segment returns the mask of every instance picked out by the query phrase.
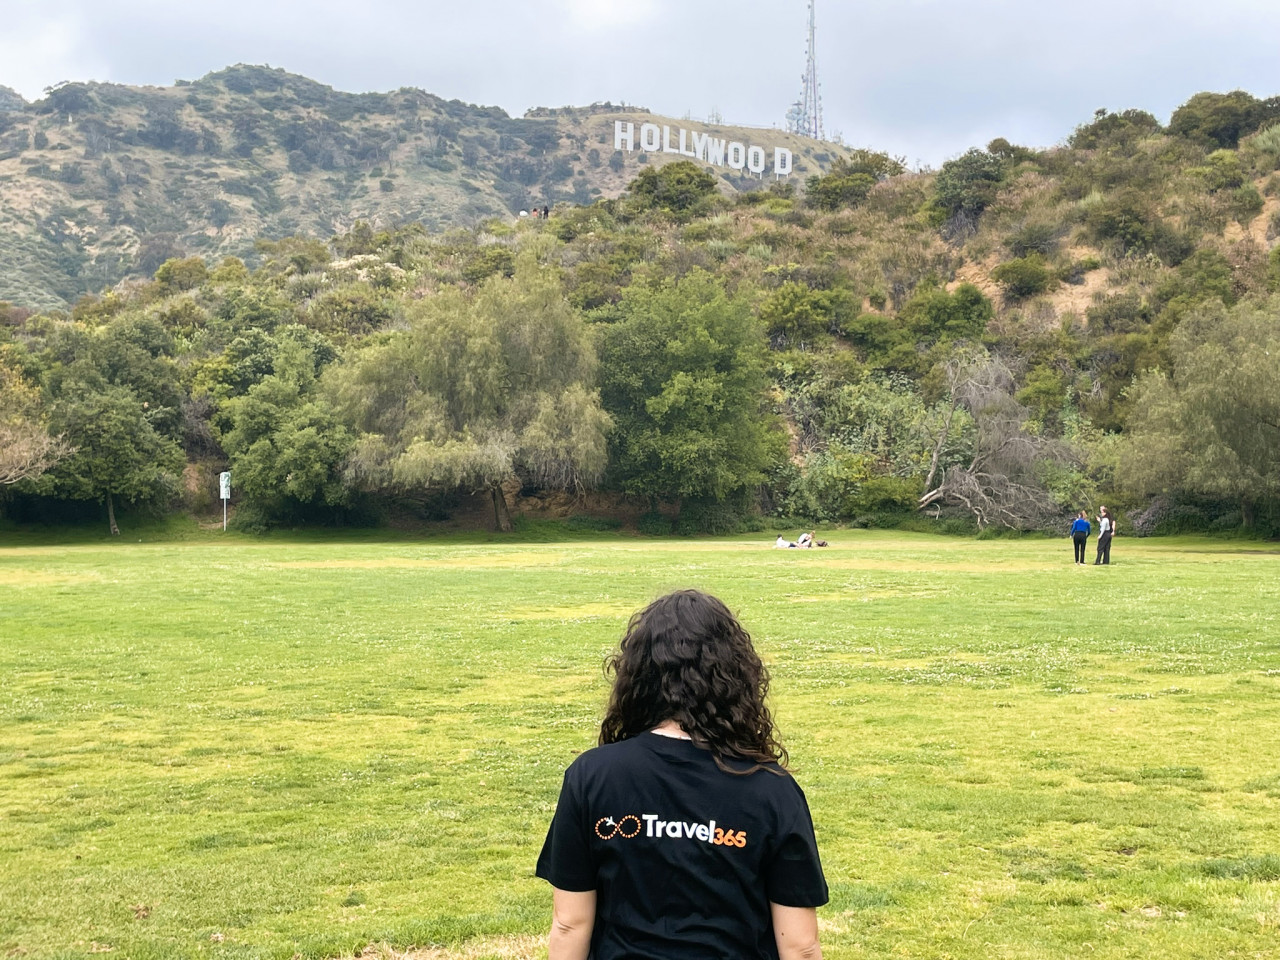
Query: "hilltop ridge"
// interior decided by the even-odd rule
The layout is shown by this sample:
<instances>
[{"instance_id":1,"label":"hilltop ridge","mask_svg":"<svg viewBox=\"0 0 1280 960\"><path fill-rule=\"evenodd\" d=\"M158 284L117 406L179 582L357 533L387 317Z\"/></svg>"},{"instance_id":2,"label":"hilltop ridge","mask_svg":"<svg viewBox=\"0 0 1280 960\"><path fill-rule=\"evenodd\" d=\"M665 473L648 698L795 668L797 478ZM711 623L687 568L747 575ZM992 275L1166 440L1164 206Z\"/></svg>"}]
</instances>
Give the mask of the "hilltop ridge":
<instances>
[{"instance_id":1,"label":"hilltop ridge","mask_svg":"<svg viewBox=\"0 0 1280 960\"><path fill-rule=\"evenodd\" d=\"M91 82L62 84L34 104L0 87L0 299L35 308L60 308L131 273L149 274L170 256L197 254L210 258L251 253L255 239L303 233L330 237L362 219L380 227L418 221L433 231L466 226L533 207L619 196L643 167L680 159L658 152L614 152L613 123L618 120L678 127L794 152L797 179L821 172L846 150L773 130L715 126L659 117L642 108L601 103L585 107L535 108L519 119L500 108L467 104L408 87L385 93L347 93L278 68L240 64L165 88ZM759 179L727 169L720 171L722 189L729 193L761 184Z\"/></svg>"}]
</instances>

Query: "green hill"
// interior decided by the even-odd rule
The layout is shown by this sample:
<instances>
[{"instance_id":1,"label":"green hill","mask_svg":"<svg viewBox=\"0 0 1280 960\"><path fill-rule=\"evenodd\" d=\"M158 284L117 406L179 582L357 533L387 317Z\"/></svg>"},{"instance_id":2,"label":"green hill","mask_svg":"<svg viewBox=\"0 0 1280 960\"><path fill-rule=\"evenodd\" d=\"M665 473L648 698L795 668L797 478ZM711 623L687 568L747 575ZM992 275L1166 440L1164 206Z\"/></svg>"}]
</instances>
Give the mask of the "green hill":
<instances>
[{"instance_id":1,"label":"green hill","mask_svg":"<svg viewBox=\"0 0 1280 960\"><path fill-rule=\"evenodd\" d=\"M477 227L430 231L411 221L388 229L327 221L288 190L337 190L328 155L289 161L269 194L230 193L242 220L170 237L208 248L62 311L0 306L0 424L0 451L10 462L4 509L18 519L73 518L118 501L206 510L218 471L232 469L242 525L437 518L504 525L506 512L582 509L649 530L732 531L762 515L879 525L928 509L932 523L1058 530L1073 507L1110 504L1136 532L1280 528L1280 102L1237 93L1192 96L1165 125L1144 111L1100 112L1052 149L1033 150L998 139L927 172L909 172L887 155L847 150L824 175L740 191L699 164L608 152L617 112L563 111L523 120L520 163L557 164L580 121L587 169L607 170L620 197L557 205L549 221L484 216L480 191L468 199ZM387 203L445 170L403 172L381 155L381 176L355 178L351 203ZM26 232L62 256L97 243L88 212L67 214L61 240ZM114 200L135 212L109 229L137 238L136 211L186 209L147 200L159 187L145 177ZM219 159L165 161L208 171L224 192L234 166L269 154L246 140L244 159L226 142ZM26 174L15 198L88 187ZM25 249L33 276L71 277L57 257ZM678 125L659 122L642 136L680 150ZM80 131L76 99L57 102L59 129ZM48 102L18 112L23 123L54 129ZM515 204L562 197L536 183ZM255 253L249 263L216 255L238 245ZM275 225L262 239L241 231L250 220ZM110 170L142 153L112 148ZM18 453L48 453L33 469ZM76 451L50 449L57 436Z\"/></svg>"},{"instance_id":2,"label":"green hill","mask_svg":"<svg viewBox=\"0 0 1280 960\"><path fill-rule=\"evenodd\" d=\"M677 158L660 152L614 152L615 120L688 128L728 140L794 150L796 178L820 172L843 150L776 131L717 127L653 117L646 111L603 105L531 112L524 118L407 88L388 93L349 94L279 69L240 65L170 87L137 87L97 83L64 83L34 105L0 86L0 300L37 308L59 307L132 273L149 275L169 256L247 254L256 240L302 233L329 237L362 219L379 227L417 221L434 230L473 225L492 216L508 217L525 208L617 196L647 163L660 166ZM730 193L760 181L724 168L723 188Z\"/></svg>"}]
</instances>

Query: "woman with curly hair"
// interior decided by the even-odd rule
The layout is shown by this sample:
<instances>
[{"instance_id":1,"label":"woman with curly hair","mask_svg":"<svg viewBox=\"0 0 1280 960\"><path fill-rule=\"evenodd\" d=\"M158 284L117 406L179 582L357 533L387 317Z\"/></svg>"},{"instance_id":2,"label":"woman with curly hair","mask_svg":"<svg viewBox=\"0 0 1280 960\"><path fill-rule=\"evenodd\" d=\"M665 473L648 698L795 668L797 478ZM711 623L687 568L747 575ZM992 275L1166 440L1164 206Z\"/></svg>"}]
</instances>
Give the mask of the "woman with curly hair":
<instances>
[{"instance_id":1,"label":"woman with curly hair","mask_svg":"<svg viewBox=\"0 0 1280 960\"><path fill-rule=\"evenodd\" d=\"M553 916L548 960L765 960L821 960L815 909L829 898L804 793L784 768L788 760L765 702L769 677L746 632L720 600L687 589L662 597L632 617L619 649L606 663L614 683L596 748L581 755L566 772L559 802L537 865L537 875L553 885Z\"/></svg>"}]
</instances>

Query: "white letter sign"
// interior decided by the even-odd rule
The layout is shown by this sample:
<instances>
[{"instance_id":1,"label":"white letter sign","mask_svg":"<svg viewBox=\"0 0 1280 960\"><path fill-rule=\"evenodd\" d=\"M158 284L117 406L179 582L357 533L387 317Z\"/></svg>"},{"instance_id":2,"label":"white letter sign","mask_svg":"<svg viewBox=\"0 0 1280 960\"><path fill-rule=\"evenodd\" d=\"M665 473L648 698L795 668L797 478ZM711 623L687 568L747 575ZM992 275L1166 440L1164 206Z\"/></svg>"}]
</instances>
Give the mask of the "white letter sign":
<instances>
[{"instance_id":1,"label":"white letter sign","mask_svg":"<svg viewBox=\"0 0 1280 960\"><path fill-rule=\"evenodd\" d=\"M615 120L614 125L614 143L616 151L633 152L637 149L647 153L661 153L685 157L715 167L724 167L761 176L767 169L768 153L765 147L736 141L728 142L709 133L647 122L640 125L638 139L634 122ZM793 150L779 147L773 149L773 167L775 176L779 178L790 176L794 171Z\"/></svg>"}]
</instances>

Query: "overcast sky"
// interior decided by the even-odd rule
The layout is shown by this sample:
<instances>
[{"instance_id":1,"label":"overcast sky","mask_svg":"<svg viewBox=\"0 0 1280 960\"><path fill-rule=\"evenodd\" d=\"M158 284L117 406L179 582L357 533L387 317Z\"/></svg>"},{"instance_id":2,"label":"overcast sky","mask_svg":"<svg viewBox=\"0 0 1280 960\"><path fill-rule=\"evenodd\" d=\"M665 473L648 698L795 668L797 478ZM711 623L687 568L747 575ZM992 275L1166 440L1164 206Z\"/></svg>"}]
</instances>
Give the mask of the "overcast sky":
<instances>
[{"instance_id":1,"label":"overcast sky","mask_svg":"<svg viewBox=\"0 0 1280 960\"><path fill-rule=\"evenodd\" d=\"M352 92L418 86L441 96L500 106L517 116L532 106L627 101L666 115L704 117L716 107L728 122L777 125L800 92L806 25L806 0L266 0L56 0L0 0L0 82L35 100L46 86L68 79L166 85L237 63L269 63ZM854 145L881 149L932 165L998 136L1037 147L1057 143L1097 108L1143 107L1164 119L1194 91L1243 88L1261 96L1280 94L1280 0L818 0L819 58L827 128Z\"/></svg>"}]
</instances>

